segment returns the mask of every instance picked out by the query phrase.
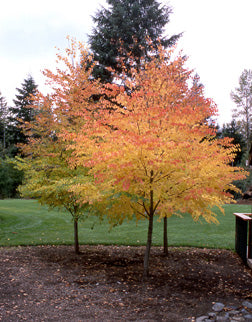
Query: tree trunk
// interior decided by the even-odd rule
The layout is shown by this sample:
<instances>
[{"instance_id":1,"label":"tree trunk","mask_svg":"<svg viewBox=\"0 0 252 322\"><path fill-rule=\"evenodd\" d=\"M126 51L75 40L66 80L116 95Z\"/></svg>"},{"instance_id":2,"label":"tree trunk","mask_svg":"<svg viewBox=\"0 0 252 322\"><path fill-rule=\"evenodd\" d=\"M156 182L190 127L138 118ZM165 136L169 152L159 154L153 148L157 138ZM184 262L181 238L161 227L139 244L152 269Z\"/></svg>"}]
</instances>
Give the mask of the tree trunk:
<instances>
[{"instance_id":1,"label":"tree trunk","mask_svg":"<svg viewBox=\"0 0 252 322\"><path fill-rule=\"evenodd\" d=\"M153 214L149 216L148 234L147 242L144 259L144 270L143 277L145 278L149 276L149 264L150 252L152 241L153 223Z\"/></svg>"},{"instance_id":2,"label":"tree trunk","mask_svg":"<svg viewBox=\"0 0 252 322\"><path fill-rule=\"evenodd\" d=\"M79 248L78 232L78 218L74 218L74 243L75 253L78 254L80 253Z\"/></svg>"},{"instance_id":3,"label":"tree trunk","mask_svg":"<svg viewBox=\"0 0 252 322\"><path fill-rule=\"evenodd\" d=\"M150 198L149 217L148 233L147 242L144 259L144 267L143 278L145 278L149 276L149 264L150 252L152 241L153 224L154 210L154 203L152 186L153 180L153 170L151 170L150 177Z\"/></svg>"},{"instance_id":4,"label":"tree trunk","mask_svg":"<svg viewBox=\"0 0 252 322\"><path fill-rule=\"evenodd\" d=\"M164 222L163 231L163 252L167 257L168 253L168 240L167 225L167 218L165 215L164 219L163 224Z\"/></svg>"}]
</instances>

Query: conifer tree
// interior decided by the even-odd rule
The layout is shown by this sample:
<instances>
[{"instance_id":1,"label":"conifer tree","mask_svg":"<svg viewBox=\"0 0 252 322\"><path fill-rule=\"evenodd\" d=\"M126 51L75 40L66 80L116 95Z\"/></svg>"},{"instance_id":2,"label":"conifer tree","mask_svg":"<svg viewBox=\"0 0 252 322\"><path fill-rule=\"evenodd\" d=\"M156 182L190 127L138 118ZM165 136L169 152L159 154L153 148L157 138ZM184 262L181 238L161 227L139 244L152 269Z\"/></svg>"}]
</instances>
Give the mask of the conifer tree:
<instances>
[{"instance_id":1,"label":"conifer tree","mask_svg":"<svg viewBox=\"0 0 252 322\"><path fill-rule=\"evenodd\" d=\"M177 41L181 34L174 35L169 38L163 36L166 24L169 22L171 10L168 6L162 6L157 0L107 0L108 8L103 8L92 18L96 26L93 29L93 33L89 36L89 40L95 59L99 62L94 71L95 77L99 77L104 81L111 81L112 75L110 71L106 70L106 67L110 67L120 72L120 64L117 63L122 58L126 58L129 52L134 59L136 64L139 65L142 57L147 58L150 47L147 37L151 38L151 44L157 49L159 41L166 48L172 45ZM128 71L130 66L126 62L126 67Z\"/></svg>"},{"instance_id":2,"label":"conifer tree","mask_svg":"<svg viewBox=\"0 0 252 322\"><path fill-rule=\"evenodd\" d=\"M27 137L22 130L22 126L25 122L29 122L33 120L34 116L34 110L30 107L31 103L31 97L36 94L37 86L33 78L29 75L27 79L25 79L23 83L21 88L17 88L18 93L14 102L15 106L10 108L11 115L10 118L9 134L10 138L10 143L16 146L21 143L28 143ZM16 148L13 154L17 153L18 149Z\"/></svg>"},{"instance_id":3,"label":"conifer tree","mask_svg":"<svg viewBox=\"0 0 252 322\"><path fill-rule=\"evenodd\" d=\"M11 149L9 141L9 122L8 118L9 114L9 108L5 99L0 92L0 198L13 198L18 196L17 190L17 186L22 183L22 172L14 168L13 164L9 163L8 157L11 156Z\"/></svg>"}]
</instances>

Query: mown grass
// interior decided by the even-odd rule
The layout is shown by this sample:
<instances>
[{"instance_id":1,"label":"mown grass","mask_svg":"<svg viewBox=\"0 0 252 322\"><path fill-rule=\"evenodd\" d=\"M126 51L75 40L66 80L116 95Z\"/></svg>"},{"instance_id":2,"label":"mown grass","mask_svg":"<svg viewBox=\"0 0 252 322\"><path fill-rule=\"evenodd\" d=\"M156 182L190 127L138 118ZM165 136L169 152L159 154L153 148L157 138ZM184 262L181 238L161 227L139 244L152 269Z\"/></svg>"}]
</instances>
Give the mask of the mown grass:
<instances>
[{"instance_id":1,"label":"mown grass","mask_svg":"<svg viewBox=\"0 0 252 322\"><path fill-rule=\"evenodd\" d=\"M53 244L52 245L62 244L66 245L73 244L73 223L69 214L55 210L53 211L48 211L47 207L41 206L35 201L31 200L17 200L9 199L7 200L0 200L0 246L37 245ZM251 206L233 204L224 206L225 212L225 217L217 210L219 225L209 224L202 220L198 222L194 222L189 214L182 218L174 216L168 219L168 238L169 246L190 246L216 248L234 249L235 237L235 221L234 212L251 212ZM111 230L106 220L100 223L96 217L91 217L79 224L79 239L81 244L145 245L147 236L147 221L141 221L136 225L136 221L125 222L120 226L116 226ZM162 245L163 235L163 223L156 220L154 224L153 241L153 245Z\"/></svg>"}]
</instances>

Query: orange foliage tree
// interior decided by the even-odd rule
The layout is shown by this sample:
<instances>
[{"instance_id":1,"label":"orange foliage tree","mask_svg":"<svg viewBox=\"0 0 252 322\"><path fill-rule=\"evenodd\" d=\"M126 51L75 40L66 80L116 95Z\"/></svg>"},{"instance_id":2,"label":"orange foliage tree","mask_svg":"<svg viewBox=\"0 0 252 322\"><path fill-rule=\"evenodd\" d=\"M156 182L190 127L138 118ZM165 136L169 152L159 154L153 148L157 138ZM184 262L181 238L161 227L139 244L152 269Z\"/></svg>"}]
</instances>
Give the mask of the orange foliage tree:
<instances>
[{"instance_id":1,"label":"orange foliage tree","mask_svg":"<svg viewBox=\"0 0 252 322\"><path fill-rule=\"evenodd\" d=\"M120 223L125 219L131 219L134 215L137 219L148 218L148 234L144 262L144 276L149 275L149 262L154 216L161 218L169 217L175 214L181 216L186 212L190 213L194 220L198 220L201 216L208 222L217 222L216 216L212 209L213 205L222 209L221 205L233 200L229 190L236 190L231 181L246 178L242 169L229 166L238 150L228 139L216 139L214 130L208 124L208 118L216 114L216 106L211 100L204 97L202 87L197 87L190 72L184 67L185 59L179 56L172 59L172 51L166 52L160 46L158 59L153 51L151 62L142 62L141 69L135 70L133 65L129 78L125 75L116 75L114 84L101 85L99 81L92 78L91 59L80 43L72 42L72 47L68 49L66 57L59 56L59 60L65 64L66 69L57 69L56 74L46 70L46 75L49 79L53 90L49 98L56 124L55 129L59 141L64 143L64 148L68 153L66 159L67 165L71 170L80 167L87 169L90 180L81 180L71 183L70 192L78 196L77 202L82 204L89 199L100 211L105 213L111 223ZM105 96L116 97L116 105L104 99ZM81 53L77 60L77 51ZM121 82L126 85L120 87ZM99 100L94 99L98 96Z\"/></svg>"},{"instance_id":2,"label":"orange foliage tree","mask_svg":"<svg viewBox=\"0 0 252 322\"><path fill-rule=\"evenodd\" d=\"M48 70L44 71L52 90L50 95L43 95L41 92L32 98L33 103L32 107L35 112L34 120L27 122L23 125L24 132L29 135L29 142L20 146L20 147L25 158L17 158L15 163L18 168L24 172L24 180L23 185L19 187L22 196L37 199L41 204L45 204L52 208L64 209L71 214L74 224L74 244L75 252L79 254L78 221L88 215L88 211L95 198L100 195L93 183L93 179L89 174L87 168L69 161L72 151L68 149L69 142L64 139L62 135L62 131L78 131L79 128L83 129L84 120L81 116L86 108L91 109L95 107L95 103L90 98L90 94L97 95L99 92L99 86L97 81L91 81L91 70L87 71L92 59L88 52L83 45L72 42L72 47L67 49L67 53L66 58L58 54L58 61L65 66L64 70L57 69L56 74ZM75 56L78 49L81 56L81 60ZM79 111L75 116L72 110ZM74 63L76 58L77 64Z\"/></svg>"},{"instance_id":3,"label":"orange foliage tree","mask_svg":"<svg viewBox=\"0 0 252 322\"><path fill-rule=\"evenodd\" d=\"M111 92L116 91L118 105L109 108L109 103L103 102L103 107L87 117L85 127L78 135L72 136L70 147L73 151L73 161L88 167L104 197L103 207L110 219L121 222L126 218L130 218L134 215L137 219L147 218L149 222L147 244L144 260L144 276L149 274L149 260L152 237L153 221L155 214L160 218L169 217L174 214L181 215L186 212L190 213L195 221L201 216L208 222L217 222L216 216L212 209L215 205L222 209L221 204L232 201L232 196L229 191L237 188L231 184L233 180L245 178L245 174L242 169L229 166L238 147L232 145L228 138L220 139L215 138L215 131L209 125L207 121L209 117L216 115L216 106L211 100L204 97L202 87L196 87L190 72L184 68L185 58L179 57L171 60L172 53L159 48L159 57L154 56L151 62L143 64L143 68L137 71L132 68L130 80L125 77L124 82L128 90L124 91L116 84L106 86Z\"/></svg>"}]
</instances>

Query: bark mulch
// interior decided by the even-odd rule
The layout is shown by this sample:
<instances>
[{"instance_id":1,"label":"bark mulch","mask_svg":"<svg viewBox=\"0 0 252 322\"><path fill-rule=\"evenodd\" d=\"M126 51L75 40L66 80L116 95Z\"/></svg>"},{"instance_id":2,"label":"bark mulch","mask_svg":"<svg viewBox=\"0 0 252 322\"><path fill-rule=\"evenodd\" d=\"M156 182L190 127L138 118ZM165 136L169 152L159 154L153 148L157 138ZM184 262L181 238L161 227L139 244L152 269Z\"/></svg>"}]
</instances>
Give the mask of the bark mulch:
<instances>
[{"instance_id":1,"label":"bark mulch","mask_svg":"<svg viewBox=\"0 0 252 322\"><path fill-rule=\"evenodd\" d=\"M210 311L213 302L220 302L226 305L238 305L244 300L252 300L252 270L246 267L235 253L231 251L188 248L170 248L168 257L163 256L161 248L153 247L151 253L150 276L148 280L142 281L144 247L108 246L81 246L81 255L76 255L71 246L34 246L26 247L0 248L0 321L12 321L173 321L193 321L195 317L201 316Z\"/></svg>"}]
</instances>

